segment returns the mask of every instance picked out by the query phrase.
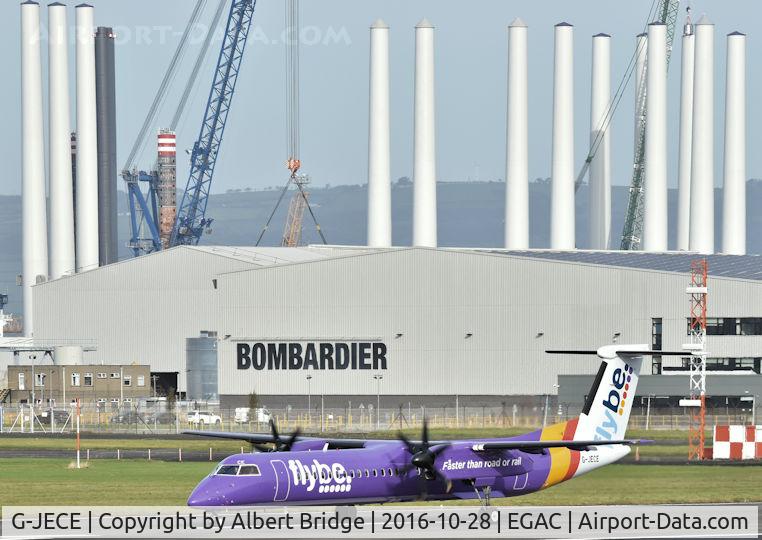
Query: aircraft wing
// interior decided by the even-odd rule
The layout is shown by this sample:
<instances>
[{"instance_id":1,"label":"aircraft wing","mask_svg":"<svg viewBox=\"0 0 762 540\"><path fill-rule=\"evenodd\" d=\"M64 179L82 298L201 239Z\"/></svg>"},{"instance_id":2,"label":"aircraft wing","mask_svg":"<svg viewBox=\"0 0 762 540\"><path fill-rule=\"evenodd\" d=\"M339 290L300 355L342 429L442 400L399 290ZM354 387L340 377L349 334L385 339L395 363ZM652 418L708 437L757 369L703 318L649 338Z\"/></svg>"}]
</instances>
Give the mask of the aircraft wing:
<instances>
[{"instance_id":1,"label":"aircraft wing","mask_svg":"<svg viewBox=\"0 0 762 540\"><path fill-rule=\"evenodd\" d=\"M243 441L254 444L259 444L274 443L275 439L272 434L264 433L221 432L211 431L198 431L190 430L181 432L182 434ZM335 439L316 437L298 436L295 441L311 441L327 443L329 448L340 449L344 449L363 448L369 440L362 439Z\"/></svg>"},{"instance_id":2,"label":"aircraft wing","mask_svg":"<svg viewBox=\"0 0 762 540\"><path fill-rule=\"evenodd\" d=\"M530 452L550 448L566 448L574 450L584 450L591 446L610 445L628 445L647 444L653 441L648 440L627 439L623 440L581 440L555 441L551 440L539 441L501 441L478 443L472 445L472 451L503 450L521 450Z\"/></svg>"}]
</instances>

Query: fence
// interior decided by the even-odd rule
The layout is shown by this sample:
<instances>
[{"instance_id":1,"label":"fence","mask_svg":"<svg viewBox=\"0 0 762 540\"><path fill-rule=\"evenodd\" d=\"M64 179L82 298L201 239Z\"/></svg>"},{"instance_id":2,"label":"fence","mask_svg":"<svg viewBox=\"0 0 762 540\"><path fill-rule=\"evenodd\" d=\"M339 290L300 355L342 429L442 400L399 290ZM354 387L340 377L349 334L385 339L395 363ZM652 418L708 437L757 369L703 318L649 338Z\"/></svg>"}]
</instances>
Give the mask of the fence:
<instances>
[{"instance_id":1,"label":"fence","mask_svg":"<svg viewBox=\"0 0 762 540\"><path fill-rule=\"evenodd\" d=\"M502 429L519 428L532 429L577 417L578 412L566 410L523 409L485 406L439 407L404 407L375 409L359 407L323 407L313 410L290 407L267 409L252 409L246 415L235 409L209 405L195 409L193 403L179 403L173 410L151 410L138 406L124 406L109 410L93 406L82 406L80 416L80 429L84 431L110 433L160 434L177 433L187 429L205 430L257 432L269 431L269 418L273 419L282 431L289 431L299 427L305 432L366 432L408 429L418 429L424 416L432 428L457 429ZM0 407L0 433L68 433L74 431L74 408L33 408L28 405ZM630 419L629 429L686 430L690 423L689 411L680 409L649 412L634 410ZM756 416L749 410L730 410L721 413L716 410L709 412L706 421L708 426L719 424L751 424Z\"/></svg>"}]
</instances>

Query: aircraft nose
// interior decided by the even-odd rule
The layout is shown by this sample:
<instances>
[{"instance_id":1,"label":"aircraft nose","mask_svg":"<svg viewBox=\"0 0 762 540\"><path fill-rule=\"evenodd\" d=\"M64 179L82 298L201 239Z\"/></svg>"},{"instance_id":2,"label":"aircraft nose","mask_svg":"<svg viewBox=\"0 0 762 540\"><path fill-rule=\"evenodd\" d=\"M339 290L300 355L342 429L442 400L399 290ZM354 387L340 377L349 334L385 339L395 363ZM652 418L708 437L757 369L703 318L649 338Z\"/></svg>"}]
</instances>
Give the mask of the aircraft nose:
<instances>
[{"instance_id":1,"label":"aircraft nose","mask_svg":"<svg viewBox=\"0 0 762 540\"><path fill-rule=\"evenodd\" d=\"M195 488L190 495L187 502L188 506L223 506L228 504L225 496L218 483L214 478L205 478Z\"/></svg>"}]
</instances>

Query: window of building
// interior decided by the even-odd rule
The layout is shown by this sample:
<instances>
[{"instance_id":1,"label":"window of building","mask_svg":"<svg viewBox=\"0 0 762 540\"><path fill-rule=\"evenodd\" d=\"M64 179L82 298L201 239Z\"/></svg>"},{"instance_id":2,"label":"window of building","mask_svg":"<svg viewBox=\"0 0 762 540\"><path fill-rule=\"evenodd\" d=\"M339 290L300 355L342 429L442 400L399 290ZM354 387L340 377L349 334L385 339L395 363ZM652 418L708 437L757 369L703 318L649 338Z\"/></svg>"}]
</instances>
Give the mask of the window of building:
<instances>
[{"instance_id":1,"label":"window of building","mask_svg":"<svg viewBox=\"0 0 762 540\"><path fill-rule=\"evenodd\" d=\"M755 335L757 336L762 335L762 318L753 317L755 318L740 318L740 335Z\"/></svg>"},{"instance_id":2,"label":"window of building","mask_svg":"<svg viewBox=\"0 0 762 540\"><path fill-rule=\"evenodd\" d=\"M19 373L18 374L18 386L19 390L25 390L25 373L21 372Z\"/></svg>"},{"instance_id":3,"label":"window of building","mask_svg":"<svg viewBox=\"0 0 762 540\"><path fill-rule=\"evenodd\" d=\"M128 375L125 375L123 379L123 384L126 388L127 387L131 386L131 381L132 377Z\"/></svg>"},{"instance_id":4,"label":"window of building","mask_svg":"<svg viewBox=\"0 0 762 540\"><path fill-rule=\"evenodd\" d=\"M84 376L84 380L83 382L84 386L93 386L93 374L91 373L85 373Z\"/></svg>"},{"instance_id":5,"label":"window of building","mask_svg":"<svg viewBox=\"0 0 762 540\"><path fill-rule=\"evenodd\" d=\"M46 375L45 373L36 373L35 376L35 386L42 387L46 386L45 385L45 381Z\"/></svg>"},{"instance_id":6,"label":"window of building","mask_svg":"<svg viewBox=\"0 0 762 540\"><path fill-rule=\"evenodd\" d=\"M103 372L98 372L97 374L97 378L100 379L106 379L107 377L107 373Z\"/></svg>"},{"instance_id":7,"label":"window of building","mask_svg":"<svg viewBox=\"0 0 762 540\"><path fill-rule=\"evenodd\" d=\"M75 372L71 374L71 386L74 386L79 387L80 385L80 373L76 372Z\"/></svg>"},{"instance_id":8,"label":"window of building","mask_svg":"<svg viewBox=\"0 0 762 540\"><path fill-rule=\"evenodd\" d=\"M140 387L144 387L145 385L145 376L141 375L137 376L137 386Z\"/></svg>"},{"instance_id":9,"label":"window of building","mask_svg":"<svg viewBox=\"0 0 762 540\"><path fill-rule=\"evenodd\" d=\"M762 370L762 358L758 357L737 358L719 357L711 357L706 359L706 367L707 371L752 371L759 374ZM690 358L686 357L682 359L682 365L678 367L665 367L663 371L685 371L689 370L690 364Z\"/></svg>"},{"instance_id":10,"label":"window of building","mask_svg":"<svg viewBox=\"0 0 762 540\"><path fill-rule=\"evenodd\" d=\"M110 378L113 379L118 379L121 377L120 372L113 372L110 374Z\"/></svg>"},{"instance_id":11,"label":"window of building","mask_svg":"<svg viewBox=\"0 0 762 540\"><path fill-rule=\"evenodd\" d=\"M755 370L755 358L737 358L735 364L736 369L747 370Z\"/></svg>"},{"instance_id":12,"label":"window of building","mask_svg":"<svg viewBox=\"0 0 762 540\"><path fill-rule=\"evenodd\" d=\"M762 317L743 317L739 318L731 317L720 317L718 318L707 318L707 326L706 331L708 335L743 336L748 335L758 336L762 335ZM690 335L690 318L687 321L687 334Z\"/></svg>"}]
</instances>

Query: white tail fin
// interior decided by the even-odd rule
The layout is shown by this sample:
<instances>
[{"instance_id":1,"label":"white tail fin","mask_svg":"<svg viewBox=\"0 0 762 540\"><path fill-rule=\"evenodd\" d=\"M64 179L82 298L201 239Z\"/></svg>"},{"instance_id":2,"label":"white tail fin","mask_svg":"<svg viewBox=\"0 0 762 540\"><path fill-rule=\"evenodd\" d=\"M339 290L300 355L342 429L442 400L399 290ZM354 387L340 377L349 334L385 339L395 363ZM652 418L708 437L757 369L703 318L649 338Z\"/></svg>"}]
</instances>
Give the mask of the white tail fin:
<instances>
[{"instance_id":1,"label":"white tail fin","mask_svg":"<svg viewBox=\"0 0 762 540\"><path fill-rule=\"evenodd\" d=\"M648 350L648 345L611 345L599 348L597 354L603 360L592 387L588 395L574 435L574 440L619 440L624 439L642 364L642 356L637 354Z\"/></svg>"}]
</instances>

